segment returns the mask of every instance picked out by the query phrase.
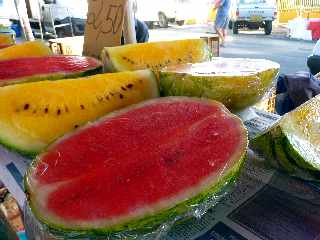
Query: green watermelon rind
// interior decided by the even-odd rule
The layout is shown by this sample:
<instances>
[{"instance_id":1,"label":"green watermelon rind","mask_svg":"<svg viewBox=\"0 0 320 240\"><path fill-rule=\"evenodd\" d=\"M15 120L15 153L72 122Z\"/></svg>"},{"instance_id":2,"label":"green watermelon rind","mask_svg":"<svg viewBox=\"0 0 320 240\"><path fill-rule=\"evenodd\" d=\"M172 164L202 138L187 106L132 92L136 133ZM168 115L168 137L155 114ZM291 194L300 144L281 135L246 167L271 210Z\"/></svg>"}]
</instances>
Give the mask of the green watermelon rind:
<instances>
[{"instance_id":1,"label":"green watermelon rind","mask_svg":"<svg viewBox=\"0 0 320 240\"><path fill-rule=\"evenodd\" d=\"M160 71L160 90L162 96L180 96L203 97L222 102L227 108L233 112L238 112L258 102L270 88L273 81L278 74L279 69L275 68L271 68L253 75L245 76L193 76L192 74L184 73L179 73L164 69L165 70ZM235 81L241 81L240 79L247 81L251 80L256 82L260 81L259 87L251 89L247 87L245 91L239 88L228 86L227 82L233 82L233 86ZM216 86L218 82L219 87Z\"/></svg>"},{"instance_id":2,"label":"green watermelon rind","mask_svg":"<svg viewBox=\"0 0 320 240\"><path fill-rule=\"evenodd\" d=\"M19 146L12 143L0 137L0 145L1 145L7 149L7 150L20 154L25 157L30 158L28 159L33 159L38 153L39 152L32 151L26 150L28 149L23 149Z\"/></svg>"},{"instance_id":3,"label":"green watermelon rind","mask_svg":"<svg viewBox=\"0 0 320 240\"><path fill-rule=\"evenodd\" d=\"M21 154L21 155L31 159L37 156L40 152L38 151L34 151L30 150L18 145L11 141L9 141L1 136L1 133L0 135L0 145L1 145L7 148L8 150ZM153 72L149 70L140 70L136 72L149 72L147 73L150 79L153 83L150 89L153 93L153 97L158 97L160 96L158 84L157 80ZM64 136L60 136L60 138L62 137ZM51 143L52 144L54 141Z\"/></svg>"},{"instance_id":4,"label":"green watermelon rind","mask_svg":"<svg viewBox=\"0 0 320 240\"><path fill-rule=\"evenodd\" d=\"M45 74L41 74L23 77L15 79L9 79L8 81L0 82L0 87L2 87L15 84L25 83L41 81L46 80L52 81L56 80L69 79L75 79L88 76L102 73L103 67L101 63L97 60L94 59L96 63L96 65L94 68L93 66L83 71L79 71L70 73L64 72L58 72Z\"/></svg>"},{"instance_id":5,"label":"green watermelon rind","mask_svg":"<svg viewBox=\"0 0 320 240\"><path fill-rule=\"evenodd\" d=\"M224 193L224 188L228 186L236 180L247 157L248 137L248 133L245 127L241 121L237 116L232 116L240 121L244 136L246 139L246 150L241 155L238 161L230 169L228 173L212 186L209 187L197 195L188 200L182 202L171 208L163 210L156 214L152 215L147 215L141 218L136 218L120 224L110 227L95 229L72 228L67 228L62 225L53 224L41 217L41 213L38 212L36 208L32 203L31 196L31 192L28 186L28 176L32 174L31 170L34 169L41 157L41 155L47 153L45 151L31 163L31 165L26 174L24 180L24 184L29 205L36 218L48 228L50 232L65 236L69 234L73 236L79 235L79 237L92 236L107 234L126 234L126 232L142 234L153 231L162 224L185 214L197 208L200 204L204 204L209 197L217 197ZM131 109L144 105L144 103L138 103L138 104L108 114L94 123L97 124L107 118L111 118ZM211 100L207 100L219 105L224 111L229 112L221 103ZM59 140L55 142L53 146L73 134L74 133L69 133ZM93 125L91 123L80 128L79 131ZM170 97L170 99L182 99L186 97ZM148 100L149 104L150 103L156 100ZM190 99L195 99L198 101L200 100L196 98L187 98ZM49 151L50 147L46 150Z\"/></svg>"},{"instance_id":6,"label":"green watermelon rind","mask_svg":"<svg viewBox=\"0 0 320 240\"><path fill-rule=\"evenodd\" d=\"M285 172L292 176L304 179L310 181L320 181L320 175L319 170L309 167L304 167L309 165L294 147L291 145L290 140L282 129L281 126L281 122L276 124L273 128L268 130L255 138L250 142L250 147L254 150L263 155L267 159L269 164L273 167L280 170Z\"/></svg>"}]
</instances>

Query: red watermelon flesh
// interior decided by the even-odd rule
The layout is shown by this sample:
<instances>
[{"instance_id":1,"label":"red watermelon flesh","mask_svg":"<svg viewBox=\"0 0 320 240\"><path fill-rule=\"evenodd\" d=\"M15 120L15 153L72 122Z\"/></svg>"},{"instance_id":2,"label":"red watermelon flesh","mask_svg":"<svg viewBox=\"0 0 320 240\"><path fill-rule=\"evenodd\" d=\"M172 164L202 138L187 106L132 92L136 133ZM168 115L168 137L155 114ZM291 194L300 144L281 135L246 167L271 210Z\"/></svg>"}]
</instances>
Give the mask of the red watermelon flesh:
<instances>
[{"instance_id":1,"label":"red watermelon flesh","mask_svg":"<svg viewBox=\"0 0 320 240\"><path fill-rule=\"evenodd\" d=\"M172 97L149 101L123 111L113 114L62 139L50 147L47 152L38 157L26 176L27 182L26 188L30 197L30 204L36 216L49 225L70 229L106 228L148 215L156 214L162 210L171 208L207 190L240 165L247 148L247 133L240 119L230 113L222 104L212 101L189 98Z\"/></svg>"},{"instance_id":2,"label":"red watermelon flesh","mask_svg":"<svg viewBox=\"0 0 320 240\"><path fill-rule=\"evenodd\" d=\"M0 61L0 86L8 85L12 83L36 80L48 79L58 79L70 77L77 75L81 76L91 71L98 71L102 69L102 64L97 60L93 58L87 57L78 56L74 56L52 55L54 56L38 57L24 58Z\"/></svg>"}]
</instances>

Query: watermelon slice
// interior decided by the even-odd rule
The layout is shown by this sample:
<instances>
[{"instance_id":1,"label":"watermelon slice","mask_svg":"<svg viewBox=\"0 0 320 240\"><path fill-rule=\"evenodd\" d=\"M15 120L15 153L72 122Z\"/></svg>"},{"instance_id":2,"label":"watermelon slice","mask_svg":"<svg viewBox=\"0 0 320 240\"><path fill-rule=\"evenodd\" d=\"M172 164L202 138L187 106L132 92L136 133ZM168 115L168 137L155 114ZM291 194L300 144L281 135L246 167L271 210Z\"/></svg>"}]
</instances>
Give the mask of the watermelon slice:
<instances>
[{"instance_id":1,"label":"watermelon slice","mask_svg":"<svg viewBox=\"0 0 320 240\"><path fill-rule=\"evenodd\" d=\"M0 49L2 49L13 46L13 44L0 44Z\"/></svg>"},{"instance_id":2,"label":"watermelon slice","mask_svg":"<svg viewBox=\"0 0 320 240\"><path fill-rule=\"evenodd\" d=\"M14 84L18 82L22 82L46 80L53 80L65 78L72 78L76 77L85 76L102 72L102 63L95 59L94 58L77 56L71 56L55 55L57 56L34 57L30 58L26 58L14 59L5 61L1 61L0 68L0 86L6 86L4 85Z\"/></svg>"},{"instance_id":3,"label":"watermelon slice","mask_svg":"<svg viewBox=\"0 0 320 240\"><path fill-rule=\"evenodd\" d=\"M90 121L93 121L105 115L105 114L142 101L147 99L159 97L159 92L158 85L153 73L149 70L115 73L92 75L94 76L74 79L65 79L57 81L46 81L25 83L7 86L0 88L0 143L11 149L28 156L32 156L40 152L58 138L69 132L74 130Z\"/></svg>"},{"instance_id":4,"label":"watermelon slice","mask_svg":"<svg viewBox=\"0 0 320 240\"><path fill-rule=\"evenodd\" d=\"M45 152L36 158L26 176L26 190L31 208L37 218L52 229L74 233L99 234L131 230L149 229L186 212L216 193L224 186L234 180L245 158L248 144L247 131L239 118L231 114L221 103L193 98L176 97L151 100L109 115L95 123L87 125L75 133L65 137L54 144Z\"/></svg>"},{"instance_id":5,"label":"watermelon slice","mask_svg":"<svg viewBox=\"0 0 320 240\"><path fill-rule=\"evenodd\" d=\"M185 39L183 40L165 41L133 44L113 47L107 47L103 49L101 56L102 61L107 72L131 71L134 70L151 69L156 72L165 67L177 64L201 62L210 60L212 54L210 52L206 42L202 39Z\"/></svg>"},{"instance_id":6,"label":"watermelon slice","mask_svg":"<svg viewBox=\"0 0 320 240\"><path fill-rule=\"evenodd\" d=\"M37 57L48 56L53 54L49 47L47 46L45 42L39 41L30 41L15 45L2 49L0 49L0 61L5 60L22 58Z\"/></svg>"},{"instance_id":7,"label":"watermelon slice","mask_svg":"<svg viewBox=\"0 0 320 240\"><path fill-rule=\"evenodd\" d=\"M223 58L215 58L211 61L201 63L172 66L164 69L160 72L160 83L163 96L181 96L204 97L222 102L228 109L234 112L240 111L254 104L262 98L266 92L272 85L274 78L278 75L280 65L274 62L262 59Z\"/></svg>"},{"instance_id":8,"label":"watermelon slice","mask_svg":"<svg viewBox=\"0 0 320 240\"><path fill-rule=\"evenodd\" d=\"M14 44L15 42L15 41L14 37L10 34L0 33L0 45L5 44Z\"/></svg>"},{"instance_id":9,"label":"watermelon slice","mask_svg":"<svg viewBox=\"0 0 320 240\"><path fill-rule=\"evenodd\" d=\"M274 167L282 169L292 175L308 180L313 180L320 181L320 139L319 135L320 131L320 95L317 96L295 110L287 114L277 123L273 127L251 141L251 147L258 152L262 153L270 162Z\"/></svg>"}]
</instances>

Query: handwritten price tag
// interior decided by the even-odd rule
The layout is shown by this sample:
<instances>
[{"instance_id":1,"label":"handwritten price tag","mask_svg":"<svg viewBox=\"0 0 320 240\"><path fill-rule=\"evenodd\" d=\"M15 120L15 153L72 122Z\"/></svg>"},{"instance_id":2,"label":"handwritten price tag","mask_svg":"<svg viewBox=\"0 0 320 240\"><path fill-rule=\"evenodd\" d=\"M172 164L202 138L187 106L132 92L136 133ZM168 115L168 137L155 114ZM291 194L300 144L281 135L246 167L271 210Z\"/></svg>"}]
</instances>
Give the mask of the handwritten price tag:
<instances>
[{"instance_id":1,"label":"handwritten price tag","mask_svg":"<svg viewBox=\"0 0 320 240\"><path fill-rule=\"evenodd\" d=\"M127 10L127 0L88 0L89 6L86 27L85 32L84 45L84 49L83 54L87 56L92 56L98 58L103 48L109 46L115 46L120 45L124 19L125 14Z\"/></svg>"}]
</instances>

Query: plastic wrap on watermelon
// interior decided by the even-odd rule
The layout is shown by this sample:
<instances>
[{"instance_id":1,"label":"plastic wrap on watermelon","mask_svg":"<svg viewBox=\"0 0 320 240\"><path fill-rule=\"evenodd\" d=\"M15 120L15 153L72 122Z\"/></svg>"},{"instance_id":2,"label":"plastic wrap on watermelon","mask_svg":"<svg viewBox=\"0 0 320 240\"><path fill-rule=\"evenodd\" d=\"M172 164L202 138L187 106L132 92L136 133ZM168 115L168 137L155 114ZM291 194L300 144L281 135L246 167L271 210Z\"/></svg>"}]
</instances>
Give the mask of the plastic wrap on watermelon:
<instances>
[{"instance_id":1,"label":"plastic wrap on watermelon","mask_svg":"<svg viewBox=\"0 0 320 240\"><path fill-rule=\"evenodd\" d=\"M127 230L119 232L100 234L91 234L59 231L51 229L46 225L40 222L33 214L28 203L24 207L24 213L26 233L27 237L31 240L35 239L40 240L60 240L64 239L93 240L123 240L127 239L134 240L142 240L165 239L174 227L192 218L201 219L206 214L208 210L213 208L236 186L236 182L235 179L225 183L225 185L220 192L208 197L203 203L194 205L187 213L168 220L155 227L153 226L146 226L141 231Z\"/></svg>"},{"instance_id":2,"label":"plastic wrap on watermelon","mask_svg":"<svg viewBox=\"0 0 320 240\"><path fill-rule=\"evenodd\" d=\"M162 96L183 96L202 97L212 99L222 103L232 112L239 112L257 103L266 96L270 88L274 86L274 82L278 75L280 67L278 63L263 59L226 58L217 57L208 62L179 65L168 67L160 71L160 84Z\"/></svg>"},{"instance_id":3,"label":"plastic wrap on watermelon","mask_svg":"<svg viewBox=\"0 0 320 240\"><path fill-rule=\"evenodd\" d=\"M56 142L34 160L26 175L25 184L28 203L25 208L25 222L28 236L32 239L157 239L165 236L172 227L192 217L200 217L217 204L220 199L227 194L235 181L247 156L248 134L241 120L230 112L220 103L210 100L180 97L172 97L147 101L111 114L72 133Z\"/></svg>"}]
</instances>

